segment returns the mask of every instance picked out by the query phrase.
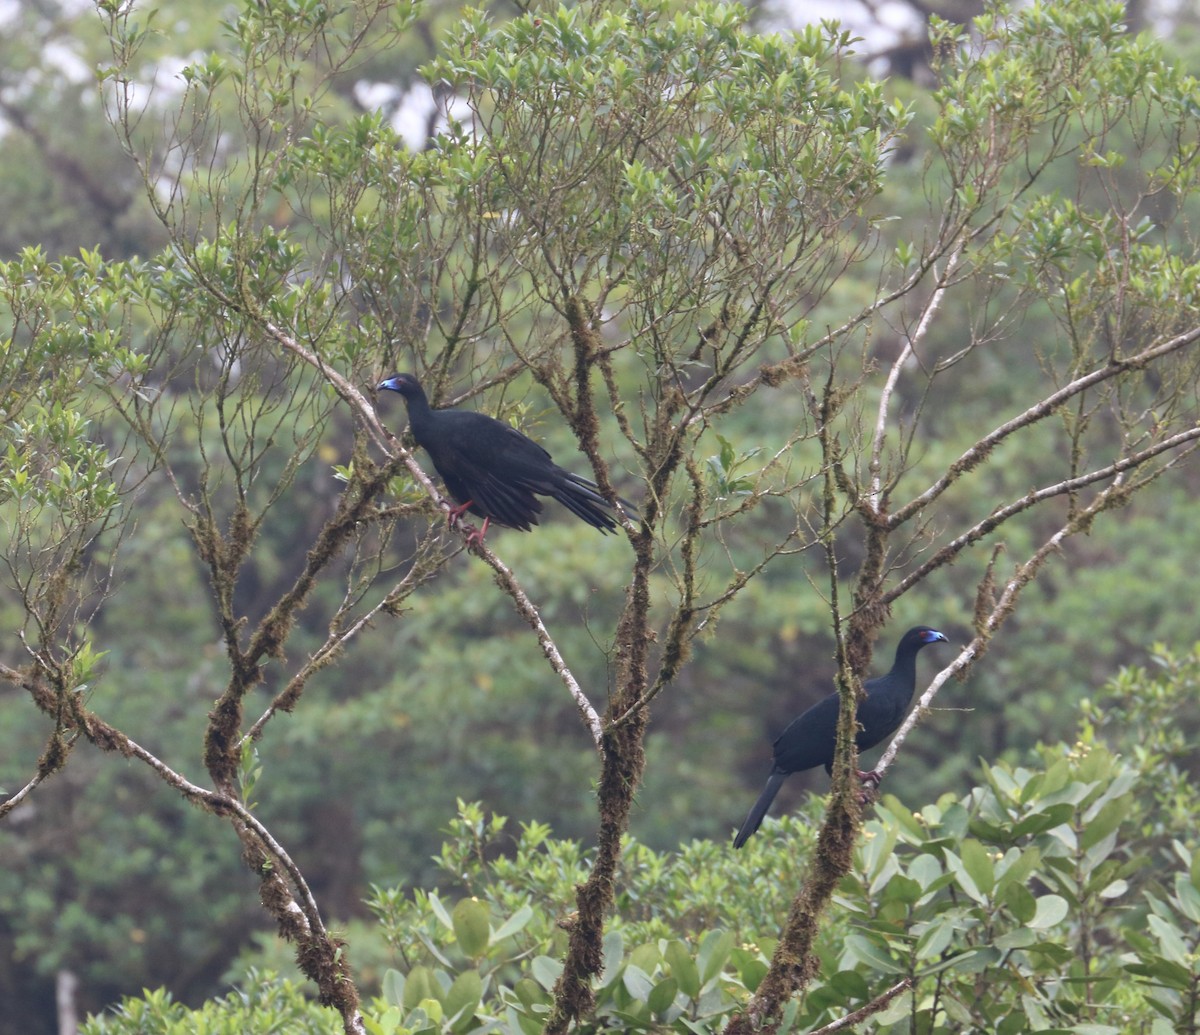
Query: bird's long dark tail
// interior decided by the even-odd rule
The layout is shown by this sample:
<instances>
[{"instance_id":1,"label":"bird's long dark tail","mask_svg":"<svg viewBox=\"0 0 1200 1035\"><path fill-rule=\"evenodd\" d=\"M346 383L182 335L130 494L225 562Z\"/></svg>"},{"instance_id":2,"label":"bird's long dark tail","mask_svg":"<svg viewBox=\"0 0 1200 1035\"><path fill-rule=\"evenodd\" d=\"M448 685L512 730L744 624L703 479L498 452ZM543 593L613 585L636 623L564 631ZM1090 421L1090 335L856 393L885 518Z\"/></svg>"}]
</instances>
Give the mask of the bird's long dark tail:
<instances>
[{"instance_id":1,"label":"bird's long dark tail","mask_svg":"<svg viewBox=\"0 0 1200 1035\"><path fill-rule=\"evenodd\" d=\"M617 523L612 516L610 504L599 492L594 482L575 474L567 472L561 482L552 493L553 497L584 521L605 532L616 530ZM636 508L623 498L618 498L627 516L636 515Z\"/></svg>"},{"instance_id":2,"label":"bird's long dark tail","mask_svg":"<svg viewBox=\"0 0 1200 1035\"><path fill-rule=\"evenodd\" d=\"M772 771L763 790L749 812L733 842L735 849L740 849L752 834L756 832L778 792L787 774L776 771Z\"/></svg>"}]
</instances>

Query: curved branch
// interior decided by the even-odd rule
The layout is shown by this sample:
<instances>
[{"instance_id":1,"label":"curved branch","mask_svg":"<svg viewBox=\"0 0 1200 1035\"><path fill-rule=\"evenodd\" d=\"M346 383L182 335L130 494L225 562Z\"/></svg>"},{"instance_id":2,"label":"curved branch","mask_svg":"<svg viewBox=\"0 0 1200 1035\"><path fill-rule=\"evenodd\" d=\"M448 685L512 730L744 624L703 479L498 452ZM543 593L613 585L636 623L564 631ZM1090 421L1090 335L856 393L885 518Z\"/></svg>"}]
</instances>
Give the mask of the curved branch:
<instances>
[{"instance_id":1,"label":"curved branch","mask_svg":"<svg viewBox=\"0 0 1200 1035\"><path fill-rule=\"evenodd\" d=\"M817 1029L812 1029L808 1035L828 1035L851 1028L887 1007L893 1000L913 986L916 980L911 977L906 977L863 1006L841 1018Z\"/></svg>"},{"instance_id":2,"label":"curved branch","mask_svg":"<svg viewBox=\"0 0 1200 1035\"><path fill-rule=\"evenodd\" d=\"M1078 512L1051 536L1022 564L1018 566L1014 574L1005 584L1002 592L973 638L950 664L937 673L895 734L873 772L880 778L891 765L910 731L926 713L940 689L951 676L964 675L984 653L991 638L1013 611L1021 591L1031 582L1048 559L1060 550L1066 539L1088 527L1095 516L1112 505L1124 493L1123 475L1119 474L1089 505Z\"/></svg>"},{"instance_id":3,"label":"curved branch","mask_svg":"<svg viewBox=\"0 0 1200 1035\"><path fill-rule=\"evenodd\" d=\"M961 477L984 461L995 447L1017 431L1038 422L1053 413L1065 402L1092 387L1129 371L1146 367L1153 362L1200 340L1199 326L1146 349L1127 359L1113 359L1103 366L1072 381L1025 411L1001 425L975 443L947 468L946 472L922 493L884 519L889 529L895 529L936 499Z\"/></svg>"},{"instance_id":4,"label":"curved branch","mask_svg":"<svg viewBox=\"0 0 1200 1035\"><path fill-rule=\"evenodd\" d=\"M309 933L326 938L326 933L316 901L299 868L270 832L241 802L192 783L130 737L122 735L122 753L139 759L152 768L166 783L192 802L202 805L216 813L233 815L259 838L266 849L287 873L298 894L302 911Z\"/></svg>"},{"instance_id":5,"label":"curved branch","mask_svg":"<svg viewBox=\"0 0 1200 1035\"><path fill-rule=\"evenodd\" d=\"M2 818L18 806L50 773L39 770L22 788L0 803L0 818Z\"/></svg>"},{"instance_id":6,"label":"curved branch","mask_svg":"<svg viewBox=\"0 0 1200 1035\"><path fill-rule=\"evenodd\" d=\"M926 303L915 331L906 340L900 354L891 367L879 402L869 464L870 490L869 500L871 508L877 511L879 507L881 488L882 448L886 431L890 401L905 363L913 354L918 343L924 338L943 299L949 283L957 268L964 244L961 238L949 256L944 273L937 280L937 286Z\"/></svg>"},{"instance_id":7,"label":"curved branch","mask_svg":"<svg viewBox=\"0 0 1200 1035\"><path fill-rule=\"evenodd\" d=\"M978 542L1010 518L1048 499L1073 493L1094 483L1125 474L1161 454L1188 445L1194 448L1200 443L1200 425L1164 440L1154 446L1077 477L1064 480L1031 492L1006 506L1000 508L948 543L907 575L895 586L882 595L881 602L885 605L891 604L911 588L921 582L929 573L954 559L964 548Z\"/></svg>"}]
</instances>

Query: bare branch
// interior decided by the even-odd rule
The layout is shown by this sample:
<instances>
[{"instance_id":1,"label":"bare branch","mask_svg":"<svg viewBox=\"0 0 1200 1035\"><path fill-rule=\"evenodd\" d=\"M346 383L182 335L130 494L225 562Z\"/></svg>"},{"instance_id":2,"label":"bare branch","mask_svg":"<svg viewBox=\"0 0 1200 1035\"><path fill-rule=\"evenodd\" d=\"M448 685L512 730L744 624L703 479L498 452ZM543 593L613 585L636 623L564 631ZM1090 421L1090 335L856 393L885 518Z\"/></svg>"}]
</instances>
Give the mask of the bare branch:
<instances>
[{"instance_id":1,"label":"bare branch","mask_svg":"<svg viewBox=\"0 0 1200 1035\"><path fill-rule=\"evenodd\" d=\"M1200 427L1194 427L1162 441L1149 448L1077 477L1064 480L1031 492L1007 505L999 508L939 549L936 553L906 575L893 587L881 596L883 604L890 604L927 577L930 572L949 562L965 548L981 540L1007 520L1040 503L1052 498L1073 493L1097 482L1124 474L1167 452L1189 446L1194 449L1200 442Z\"/></svg>"},{"instance_id":2,"label":"bare branch","mask_svg":"<svg viewBox=\"0 0 1200 1035\"><path fill-rule=\"evenodd\" d=\"M380 421L373 406L356 386L323 360L319 354L303 346L297 339L269 321L264 321L264 329L280 345L320 372L334 388L342 399L352 406L363 420L368 431L377 445L388 454L396 452L399 446L394 437ZM444 503L439 497L428 478L414 460L407 465L412 474L430 493L440 503Z\"/></svg>"},{"instance_id":3,"label":"bare branch","mask_svg":"<svg viewBox=\"0 0 1200 1035\"><path fill-rule=\"evenodd\" d=\"M517 611L533 629L543 653L552 668L567 688L591 734L596 750L602 750L603 727L599 716L566 663L541 619L539 613L510 570L486 545L477 543L471 548L495 571L497 583L512 599Z\"/></svg>"},{"instance_id":4,"label":"bare branch","mask_svg":"<svg viewBox=\"0 0 1200 1035\"><path fill-rule=\"evenodd\" d=\"M895 999L913 986L914 978L906 977L863 1006L838 1020L810 1031L809 1035L829 1035L850 1028L887 1007Z\"/></svg>"},{"instance_id":5,"label":"bare branch","mask_svg":"<svg viewBox=\"0 0 1200 1035\"><path fill-rule=\"evenodd\" d=\"M882 456L883 443L886 433L891 398L903 368L928 330L957 268L964 243L961 237L948 257L944 273L937 277L937 285L924 307L915 331L908 336L901 353L893 363L881 394L878 407L869 465L870 488L869 503L871 508L877 512L880 504Z\"/></svg>"},{"instance_id":6,"label":"bare branch","mask_svg":"<svg viewBox=\"0 0 1200 1035\"><path fill-rule=\"evenodd\" d=\"M2 818L23 802L29 795L50 773L39 770L22 788L0 803L0 818Z\"/></svg>"},{"instance_id":7,"label":"bare branch","mask_svg":"<svg viewBox=\"0 0 1200 1035\"><path fill-rule=\"evenodd\" d=\"M1053 413L1065 402L1092 387L1132 370L1144 368L1155 361L1180 350L1200 340L1200 327L1196 327L1124 359L1114 358L1103 366L1072 381L978 440L947 468L946 472L922 493L886 517L887 527L895 529L936 499L960 477L982 463L997 445L1017 431L1036 423Z\"/></svg>"},{"instance_id":8,"label":"bare branch","mask_svg":"<svg viewBox=\"0 0 1200 1035\"><path fill-rule=\"evenodd\" d=\"M1123 475L1119 475L1085 508L1078 512L1043 543L1015 572L1007 582L987 617L984 625L951 663L936 674L889 744L874 771L880 778L887 771L911 730L927 711L939 691L950 677L965 673L982 656L992 636L1012 613L1021 592L1035 577L1040 569L1068 538L1087 527L1096 515L1109 507L1120 494L1123 487Z\"/></svg>"}]
</instances>

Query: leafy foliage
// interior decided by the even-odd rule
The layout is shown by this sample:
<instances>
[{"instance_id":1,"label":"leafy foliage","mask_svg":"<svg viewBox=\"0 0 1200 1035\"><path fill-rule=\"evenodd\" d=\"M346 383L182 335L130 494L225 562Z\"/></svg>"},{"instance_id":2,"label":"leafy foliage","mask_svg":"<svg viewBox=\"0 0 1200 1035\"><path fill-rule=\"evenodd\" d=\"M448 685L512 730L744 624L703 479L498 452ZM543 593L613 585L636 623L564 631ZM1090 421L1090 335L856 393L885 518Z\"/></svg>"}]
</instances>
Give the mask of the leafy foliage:
<instances>
[{"instance_id":1,"label":"leafy foliage","mask_svg":"<svg viewBox=\"0 0 1200 1035\"><path fill-rule=\"evenodd\" d=\"M1177 773L1155 812L1133 809L1120 765L1091 743L1035 772L1019 766L1045 712L1062 717L1080 642L1107 673L1135 595L1098 630L1088 593L1064 565L1038 615L1047 628L1064 600L1082 619L1028 640L1062 662L1023 716L998 714L1027 666L1000 658L998 634L1066 549L1071 568L1108 564L1101 547L1071 545L1147 495L1117 541L1126 548L1159 527L1157 509L1195 493L1181 462L1197 447L1197 83L1159 42L1123 32L1121 5L1074 0L991 10L969 27L933 22L934 89L894 91L855 65L850 34L826 24L790 37L760 34L736 4L541 5L507 21L469 10L447 30L422 75L446 111L413 149L384 112L357 106L364 75L409 82L433 13L412 4L252 3L198 20L185 46L152 9L104 0L101 98L120 138L96 166L123 155L154 233L66 257L28 246L0 268L0 517L8 533L0 608L21 638L4 646L4 803L16 831L0 874L8 937L43 973L88 967L90 986L197 957L194 993L253 926L246 879L347 1031L361 1031L352 954L323 916L354 913L366 882L429 885L428 840L454 798L490 794L527 821L518 872L489 857L483 816L468 813L477 859L451 844L442 855L483 906L419 894L403 922L422 932L371 1024L451 1026L684 1025L720 1016L808 1023L872 1002L889 1024L1101 1024L1115 971L1085 946L1118 939L1101 908L1142 893L1152 933L1189 914L1188 885L1130 891L1136 856L1118 851L1126 808L1157 836L1136 849L1177 866L1192 853ZM435 491L363 390L398 365L419 372L437 399L498 411L640 503L639 526L599 547L555 525L461 556L461 540L434 515ZM864 847L851 775L850 707L884 623L939 613L971 632L954 670L965 675L992 648L972 732L994 763L974 798L929 805L919 833L892 801ZM752 854L730 861L708 842L660 853L694 832L720 835L740 765L801 672L843 690L845 733L819 852L773 896L750 896ZM1157 935L1130 951L1165 988L1156 1006L1187 1022L1190 942ZM816 924L834 894L844 897L846 954ZM930 771L919 800L936 798L958 759ZM155 915L135 921L123 903L150 887ZM531 816L581 840L554 843ZM1021 1001L977 990L980 974ZM151 90L173 56L179 77ZM1026 866L1039 892L1016 890Z\"/></svg>"},{"instance_id":2,"label":"leafy foliage","mask_svg":"<svg viewBox=\"0 0 1200 1035\"><path fill-rule=\"evenodd\" d=\"M823 977L786 1013L781 1031L809 1030L891 995L870 1023L878 1032L1046 1031L1092 1033L1185 1031L1197 1018L1196 924L1200 917L1200 858L1184 841L1147 837L1145 821L1158 807L1153 768L1143 772L1086 732L1075 746L1047 746L1033 766L983 765L981 783L963 796L947 795L915 812L889 794L866 826L852 871L838 887L834 912L818 943ZM470 892L464 898L376 887L371 904L403 968L388 972L366 1025L381 1033L497 1031L519 1035L539 1031L549 1010L564 936L556 915L567 887L587 874L586 857L578 843L553 839L544 825L527 824L506 847L506 820L463 804L438 861L447 879ZM702 841L665 854L631 843L623 898L605 941L605 964L597 983L597 1013L582 1029L717 1032L762 979L773 944L774 919L813 839L821 804L814 798L804 815L769 822L743 853ZM242 996L204 1006L211 1023L240 1023L248 1033L272 1030L284 1002L304 1010L295 986L252 970ZM87 1032L171 1033L187 1013L156 993L90 1025ZM1120 700L1150 704L1156 693L1153 682L1127 672L1109 690Z\"/></svg>"}]
</instances>

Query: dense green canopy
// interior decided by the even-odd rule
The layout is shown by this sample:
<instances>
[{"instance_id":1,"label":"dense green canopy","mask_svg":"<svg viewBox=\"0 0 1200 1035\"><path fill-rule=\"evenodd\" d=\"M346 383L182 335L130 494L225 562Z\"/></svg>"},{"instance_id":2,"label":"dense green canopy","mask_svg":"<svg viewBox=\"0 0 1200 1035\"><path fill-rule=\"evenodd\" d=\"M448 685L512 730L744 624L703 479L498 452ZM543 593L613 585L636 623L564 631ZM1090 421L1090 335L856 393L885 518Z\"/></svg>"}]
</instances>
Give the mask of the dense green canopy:
<instances>
[{"instance_id":1,"label":"dense green canopy","mask_svg":"<svg viewBox=\"0 0 1200 1035\"><path fill-rule=\"evenodd\" d=\"M1081 0L992 8L970 23L929 19L921 76L886 78L849 32L827 24L771 35L735 4L601 3L486 11L368 1L264 0L220 8L102 1L87 15L22 4L1 47L0 234L0 615L0 1002L0 1033L51 1031L53 989L77 977L81 1011L160 985L188 1005L225 991L243 951L295 962L306 985L247 984L315 1030L469 1030L494 1016L512 1031L617 1025L744 1031L754 1017L817 1026L874 1003L878 1023L966 1029L1147 1030L1194 1015L1195 816L1182 780L1195 765L1192 661L1168 661L1170 679L1123 675L1109 694L1125 725L1080 709L1122 667L1194 642L1195 445L1200 439L1200 85L1187 73L1187 11L1170 41L1126 32L1123 5ZM638 507L638 520L609 537L554 513L528 535L498 529L470 552L395 405L376 411L372 386L397 369L417 372L433 400L496 415ZM855 689L888 664L870 650L923 622L952 639L917 724L886 757L888 797L865 826L850 775ZM833 685L842 691L842 739L826 813L807 794L830 789L823 772L790 780L774 809L811 817L769 828L750 858L734 859L726 843L768 770L772 737ZM397 115L418 96L431 104L426 134L402 137ZM206 1006L239 1031L269 1027L230 1001ZM1150 924L1139 942L1109 903ZM142 1008L191 1023L161 996ZM1160 991L1112 991L1131 975ZM966 990L996 980L994 1000Z\"/></svg>"}]
</instances>

